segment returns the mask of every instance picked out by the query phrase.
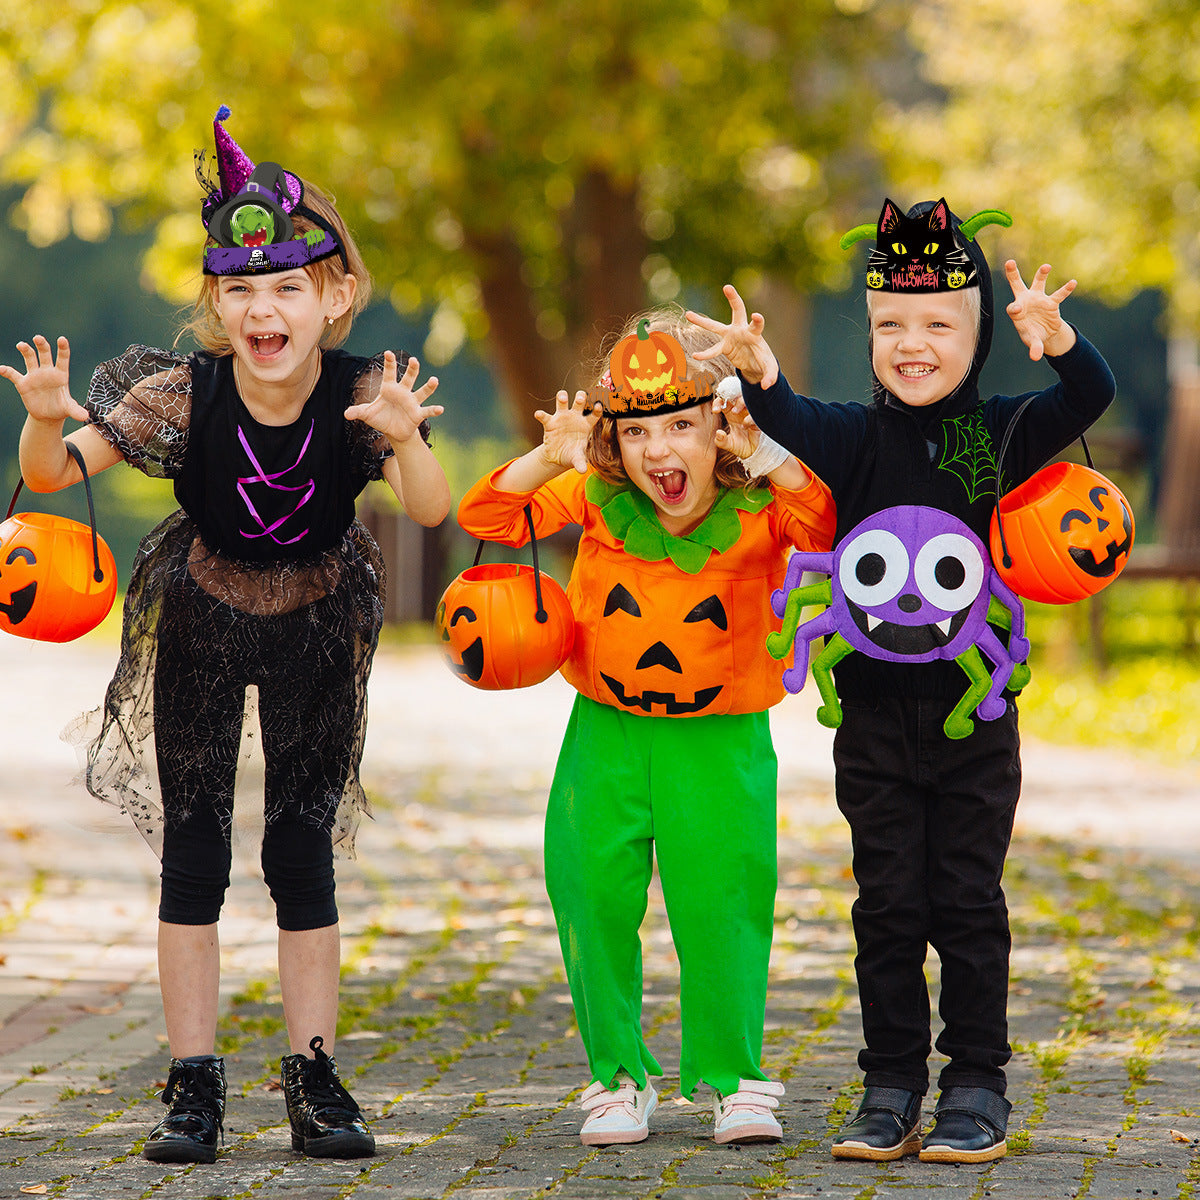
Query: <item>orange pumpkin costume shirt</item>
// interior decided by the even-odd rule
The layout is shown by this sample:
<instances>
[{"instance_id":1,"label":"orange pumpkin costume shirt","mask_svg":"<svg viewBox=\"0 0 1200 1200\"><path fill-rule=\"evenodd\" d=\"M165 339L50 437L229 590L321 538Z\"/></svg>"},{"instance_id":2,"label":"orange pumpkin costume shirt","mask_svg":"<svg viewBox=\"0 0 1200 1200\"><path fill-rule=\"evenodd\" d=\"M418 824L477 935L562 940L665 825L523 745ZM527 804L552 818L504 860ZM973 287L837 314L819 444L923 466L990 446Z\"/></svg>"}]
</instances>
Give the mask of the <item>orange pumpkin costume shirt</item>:
<instances>
[{"instance_id":1,"label":"orange pumpkin costume shirt","mask_svg":"<svg viewBox=\"0 0 1200 1200\"><path fill-rule=\"evenodd\" d=\"M765 638L778 624L769 605L770 592L781 584L788 549L821 550L830 548L837 519L828 487L814 476L807 487L795 491L776 488L722 491L706 519L689 536L676 537L664 531L649 498L631 484L611 485L594 475L569 470L532 492L501 491L493 483L507 463L471 487L457 510L461 526L476 537L518 547L529 541L523 508L529 503L537 536L546 536L574 524L583 528L567 590L576 621L575 648L560 672L584 696L625 711L674 716L754 713L777 704L785 694L778 665L766 654Z\"/></svg>"}]
</instances>

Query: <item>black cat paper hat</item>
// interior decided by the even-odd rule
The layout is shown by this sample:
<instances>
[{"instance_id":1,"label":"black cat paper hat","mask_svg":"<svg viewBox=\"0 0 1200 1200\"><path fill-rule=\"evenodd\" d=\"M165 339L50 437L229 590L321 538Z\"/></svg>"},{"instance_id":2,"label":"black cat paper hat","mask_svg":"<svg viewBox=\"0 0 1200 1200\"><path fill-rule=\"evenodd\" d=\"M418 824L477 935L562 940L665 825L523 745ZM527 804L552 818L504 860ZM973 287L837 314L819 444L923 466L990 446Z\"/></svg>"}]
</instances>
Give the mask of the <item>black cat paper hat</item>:
<instances>
[{"instance_id":1,"label":"black cat paper hat","mask_svg":"<svg viewBox=\"0 0 1200 1200\"><path fill-rule=\"evenodd\" d=\"M910 294L953 291L979 285L978 265L968 247L979 230L989 225L1012 226L1012 217L1000 210L983 210L964 222L959 221L943 198L927 208L927 202L917 205L905 215L891 199L885 199L877 225L861 225L844 234L839 243L845 249L864 239L875 235L876 242L868 261L866 283L869 290Z\"/></svg>"}]
</instances>

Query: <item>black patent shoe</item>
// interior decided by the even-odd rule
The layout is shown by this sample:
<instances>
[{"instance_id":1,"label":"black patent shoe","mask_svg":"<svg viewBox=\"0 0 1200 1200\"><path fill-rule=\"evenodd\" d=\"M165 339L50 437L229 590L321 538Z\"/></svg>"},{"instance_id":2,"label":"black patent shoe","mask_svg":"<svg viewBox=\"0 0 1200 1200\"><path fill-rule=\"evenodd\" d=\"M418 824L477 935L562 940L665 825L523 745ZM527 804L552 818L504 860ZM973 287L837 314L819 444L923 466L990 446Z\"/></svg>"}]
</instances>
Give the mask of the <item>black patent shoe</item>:
<instances>
[{"instance_id":1,"label":"black patent shoe","mask_svg":"<svg viewBox=\"0 0 1200 1200\"><path fill-rule=\"evenodd\" d=\"M928 1162L969 1163L989 1162L1007 1154L1006 1131L1011 1104L999 1093L980 1087L950 1087L942 1091L934 1115L934 1125L922 1141L919 1159Z\"/></svg>"},{"instance_id":2,"label":"black patent shoe","mask_svg":"<svg viewBox=\"0 0 1200 1200\"><path fill-rule=\"evenodd\" d=\"M835 1158L874 1161L890 1161L919 1152L920 1148L921 1093L898 1088L869 1087L865 1092L856 1116L835 1138L832 1145L832 1154Z\"/></svg>"},{"instance_id":3,"label":"black patent shoe","mask_svg":"<svg viewBox=\"0 0 1200 1200\"><path fill-rule=\"evenodd\" d=\"M375 1142L356 1103L340 1082L334 1059L323 1051L323 1038L316 1036L309 1044L316 1057L310 1060L305 1054L285 1055L281 1061L281 1079L290 1123L293 1149L314 1157L351 1158L370 1156L375 1153Z\"/></svg>"},{"instance_id":4,"label":"black patent shoe","mask_svg":"<svg viewBox=\"0 0 1200 1200\"><path fill-rule=\"evenodd\" d=\"M169 1108L168 1114L151 1132L144 1143L142 1153L146 1159L156 1162L188 1162L211 1163L215 1161L219 1137L223 1137L223 1121L226 1093L226 1084L223 1059L211 1058L193 1064L172 1058L166 1086L160 1098Z\"/></svg>"}]
</instances>

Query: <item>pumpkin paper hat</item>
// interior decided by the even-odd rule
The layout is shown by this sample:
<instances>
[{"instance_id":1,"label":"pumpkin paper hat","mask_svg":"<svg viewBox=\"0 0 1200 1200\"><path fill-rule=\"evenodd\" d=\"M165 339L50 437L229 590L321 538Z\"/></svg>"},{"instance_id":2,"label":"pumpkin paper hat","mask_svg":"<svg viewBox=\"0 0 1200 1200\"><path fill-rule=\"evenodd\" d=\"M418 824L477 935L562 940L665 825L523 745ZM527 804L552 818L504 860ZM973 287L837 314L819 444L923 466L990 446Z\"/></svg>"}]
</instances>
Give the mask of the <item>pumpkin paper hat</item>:
<instances>
[{"instance_id":1,"label":"pumpkin paper hat","mask_svg":"<svg viewBox=\"0 0 1200 1200\"><path fill-rule=\"evenodd\" d=\"M663 331L649 329L649 318L638 321L637 331L619 340L610 355L608 372L602 384L589 390L589 400L599 403L608 416L654 415L691 407L710 396L713 391L713 380L705 374L695 381L687 378L688 364L685 350L677 338Z\"/></svg>"},{"instance_id":2,"label":"pumpkin paper hat","mask_svg":"<svg viewBox=\"0 0 1200 1200\"><path fill-rule=\"evenodd\" d=\"M213 185L204 171L204 153L196 153L197 177L208 194L202 205L201 218L209 235L217 244L204 250L204 273L214 275L240 275L273 273L300 268L338 253L348 270L345 253L328 221L303 204L304 186L300 178L272 161L255 165L233 139L223 125L231 110L222 104L214 119L215 153L219 184ZM303 216L319 227L306 233L295 233L291 215Z\"/></svg>"},{"instance_id":3,"label":"pumpkin paper hat","mask_svg":"<svg viewBox=\"0 0 1200 1200\"><path fill-rule=\"evenodd\" d=\"M973 244L976 232L988 225L1012 226L1012 218L1001 210L985 210L960 223L943 198L934 203L926 202L915 206L905 215L891 199L885 199L877 224L859 226L843 235L839 244L844 250L861 240L874 236L877 241L868 260L866 283L870 290L911 294L953 291L979 285L979 272L982 256Z\"/></svg>"}]
</instances>

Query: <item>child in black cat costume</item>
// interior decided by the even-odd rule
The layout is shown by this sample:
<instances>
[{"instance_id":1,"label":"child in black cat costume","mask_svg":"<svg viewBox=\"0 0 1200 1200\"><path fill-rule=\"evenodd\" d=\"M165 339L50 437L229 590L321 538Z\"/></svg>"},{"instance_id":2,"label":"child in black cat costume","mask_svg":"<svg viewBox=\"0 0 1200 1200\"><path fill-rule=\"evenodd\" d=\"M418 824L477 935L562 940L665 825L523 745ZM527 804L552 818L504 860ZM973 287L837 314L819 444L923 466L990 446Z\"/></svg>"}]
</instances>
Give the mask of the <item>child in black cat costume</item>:
<instances>
[{"instance_id":1,"label":"child in black cat costume","mask_svg":"<svg viewBox=\"0 0 1200 1200\"><path fill-rule=\"evenodd\" d=\"M833 1142L834 1157L880 1161L917 1153L926 1161L981 1162L1004 1155L1008 1111L1004 1067L1010 1057L1006 1012L1010 935L1001 879L1021 785L1016 702L960 740L949 738L942 726L963 691L963 675L954 661L890 662L852 653L833 668L844 716L834 742L837 801L852 830L854 874L860 890L853 911L865 1047L858 1057L867 1088L857 1115ZM689 319L721 336L709 354L726 354L740 370L748 410L764 432L806 462L830 487L838 508L838 542L865 518L902 504L946 511L966 523L986 545L995 498L996 446L1024 397L997 396L981 404L976 384L993 336L993 302L988 265L973 236L986 223L1010 223L1002 213L985 213L962 225L943 201L920 203L906 214L888 200L877 223L846 236L844 247L865 232L877 237L866 275L874 403L827 405L791 392L762 333L763 317L748 314L735 289L725 288L734 315L728 326L689 312ZM1102 357L1060 317L1059 306L1074 289L1074 280L1047 296L1048 265L1040 267L1028 288L1011 259L1004 267L1014 298L1007 312L1035 362L1044 355L1061 378L1032 401L1019 424L1003 469L1006 485L1023 481L1086 430L1111 402L1116 385ZM930 944L941 958L941 1032L936 1047L946 1055L933 1129L921 1140L921 1100L928 1086L930 1011L924 964ZM969 481L951 460L965 442L975 468Z\"/></svg>"}]
</instances>

